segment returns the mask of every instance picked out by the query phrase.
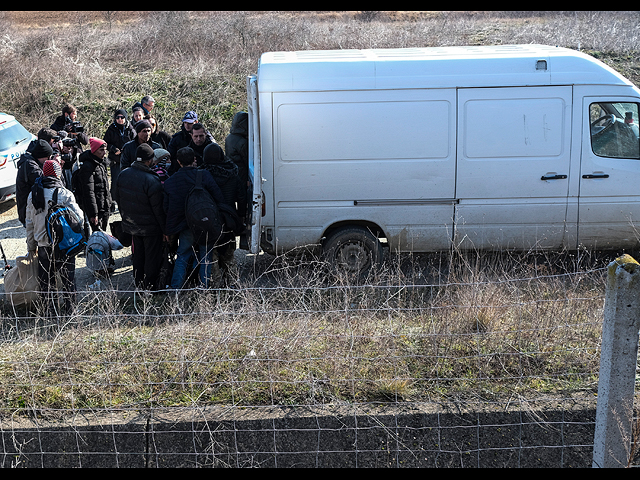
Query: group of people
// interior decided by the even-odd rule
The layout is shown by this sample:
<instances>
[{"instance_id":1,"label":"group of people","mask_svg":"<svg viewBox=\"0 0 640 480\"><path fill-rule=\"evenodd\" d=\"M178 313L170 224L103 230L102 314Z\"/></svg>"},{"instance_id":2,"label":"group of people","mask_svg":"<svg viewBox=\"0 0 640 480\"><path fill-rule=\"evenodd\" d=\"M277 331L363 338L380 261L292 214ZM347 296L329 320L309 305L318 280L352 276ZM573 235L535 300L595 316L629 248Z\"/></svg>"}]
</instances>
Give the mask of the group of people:
<instances>
[{"instance_id":1,"label":"group of people","mask_svg":"<svg viewBox=\"0 0 640 480\"><path fill-rule=\"evenodd\" d=\"M50 128L42 128L17 163L16 200L19 220L26 229L28 253L38 257L40 289L44 292L53 292L55 285L54 274L60 273L69 306L74 302L75 282L75 258L55 258L46 230L47 207L57 191L57 202L71 207L85 223L86 232L107 231L111 214L120 211L122 232L130 237L134 281L138 288L151 291L168 286L158 284L163 255L168 250L175 259L169 287L180 290L195 275L203 287L219 287L226 281L232 268L237 232L229 232L214 244L198 243L186 222L185 201L196 181L196 171L202 170L202 184L216 203L230 205L243 225L247 210L247 112L239 112L235 115L223 149L198 119L196 112L189 111L183 116L180 129L172 135L160 130L152 113L155 103L151 96L145 96L131 108L131 121L127 109L117 109L110 124L102 138L89 136L79 122L77 108L67 104Z\"/></svg>"}]
</instances>

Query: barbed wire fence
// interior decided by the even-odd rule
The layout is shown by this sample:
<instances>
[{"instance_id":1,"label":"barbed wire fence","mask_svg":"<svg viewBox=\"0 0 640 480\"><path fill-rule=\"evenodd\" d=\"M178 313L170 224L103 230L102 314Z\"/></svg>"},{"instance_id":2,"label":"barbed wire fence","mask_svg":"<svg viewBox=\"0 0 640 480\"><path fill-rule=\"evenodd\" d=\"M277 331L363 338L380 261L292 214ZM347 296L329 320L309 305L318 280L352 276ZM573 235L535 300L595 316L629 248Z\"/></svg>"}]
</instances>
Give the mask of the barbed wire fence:
<instances>
[{"instance_id":1,"label":"barbed wire fence","mask_svg":"<svg viewBox=\"0 0 640 480\"><path fill-rule=\"evenodd\" d=\"M285 265L260 274L261 282L216 290L163 291L155 294L111 288L106 281L102 291L79 291L76 308L67 316L41 316L41 305L14 306L4 298L0 340L0 432L2 439L2 467L90 466L229 466L233 467L336 466L370 467L441 466L549 467L592 466L606 268L559 274L536 265L534 276L525 268L477 268L469 263L448 268L446 277L392 274L355 285L332 276L319 264Z\"/></svg>"}]
</instances>

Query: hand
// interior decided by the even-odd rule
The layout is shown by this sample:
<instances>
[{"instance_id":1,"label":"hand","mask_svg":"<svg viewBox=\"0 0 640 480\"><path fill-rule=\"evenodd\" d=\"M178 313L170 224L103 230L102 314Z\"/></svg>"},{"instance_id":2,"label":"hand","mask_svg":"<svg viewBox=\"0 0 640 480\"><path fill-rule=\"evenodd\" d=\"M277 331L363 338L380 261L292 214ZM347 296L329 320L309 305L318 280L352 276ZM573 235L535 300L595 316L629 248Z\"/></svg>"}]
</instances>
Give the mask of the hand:
<instances>
[{"instance_id":1,"label":"hand","mask_svg":"<svg viewBox=\"0 0 640 480\"><path fill-rule=\"evenodd\" d=\"M98 220L97 216L95 217L93 217L89 219L90 223L94 226L96 226L98 224Z\"/></svg>"}]
</instances>

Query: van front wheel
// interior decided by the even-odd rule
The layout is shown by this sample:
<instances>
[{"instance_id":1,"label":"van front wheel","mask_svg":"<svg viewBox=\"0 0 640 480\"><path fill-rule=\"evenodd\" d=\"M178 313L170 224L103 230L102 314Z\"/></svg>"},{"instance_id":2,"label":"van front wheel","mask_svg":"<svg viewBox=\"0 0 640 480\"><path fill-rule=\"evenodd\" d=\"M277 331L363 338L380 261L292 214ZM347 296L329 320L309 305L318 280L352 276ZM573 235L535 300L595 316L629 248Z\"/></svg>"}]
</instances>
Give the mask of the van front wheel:
<instances>
[{"instance_id":1,"label":"van front wheel","mask_svg":"<svg viewBox=\"0 0 640 480\"><path fill-rule=\"evenodd\" d=\"M343 227L332 234L326 241L323 249L326 260L339 270L350 275L365 276L372 268L377 266L382 262L383 256L383 250L380 241L368 229L361 227Z\"/></svg>"}]
</instances>

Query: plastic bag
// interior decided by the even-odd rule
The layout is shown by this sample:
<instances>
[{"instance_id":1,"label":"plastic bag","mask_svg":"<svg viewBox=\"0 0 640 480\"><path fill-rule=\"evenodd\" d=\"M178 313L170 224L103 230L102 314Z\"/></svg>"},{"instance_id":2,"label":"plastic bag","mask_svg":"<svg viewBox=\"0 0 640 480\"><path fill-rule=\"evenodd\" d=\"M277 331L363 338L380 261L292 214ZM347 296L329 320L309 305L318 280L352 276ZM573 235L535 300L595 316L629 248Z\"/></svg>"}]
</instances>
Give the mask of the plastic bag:
<instances>
[{"instance_id":1,"label":"plastic bag","mask_svg":"<svg viewBox=\"0 0 640 480\"><path fill-rule=\"evenodd\" d=\"M20 256L16 258L16 266L5 273L4 280L5 292L7 295L7 299L15 305L21 305L30 303L34 301L38 298L39 283L38 278L38 261L37 256L27 254L26 256Z\"/></svg>"}]
</instances>

